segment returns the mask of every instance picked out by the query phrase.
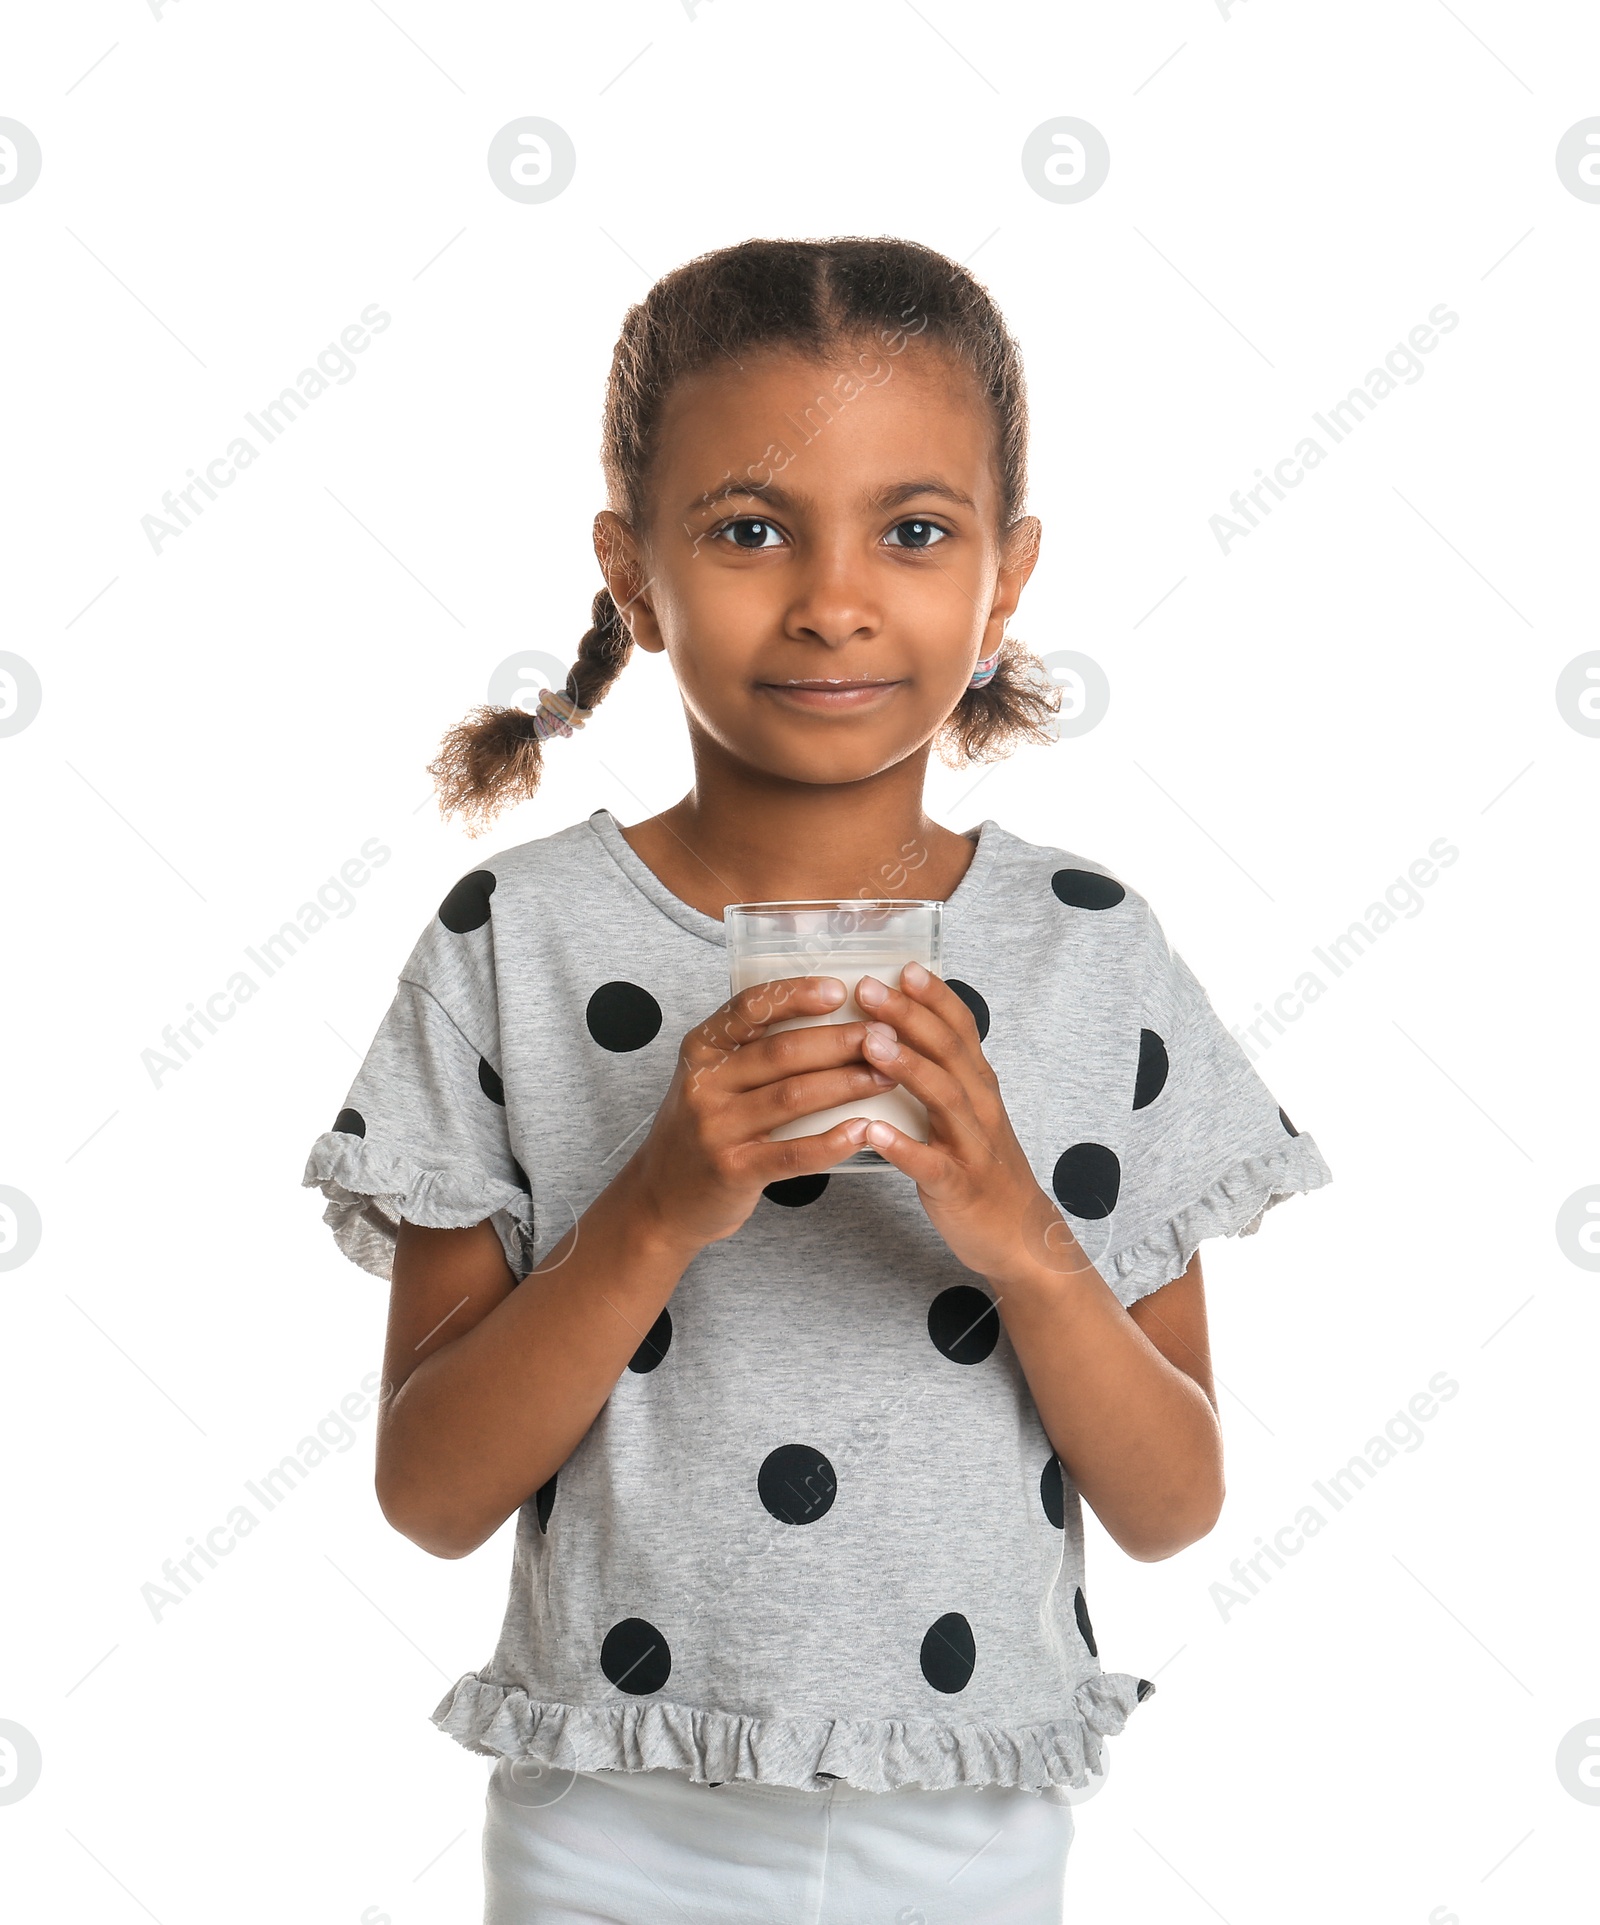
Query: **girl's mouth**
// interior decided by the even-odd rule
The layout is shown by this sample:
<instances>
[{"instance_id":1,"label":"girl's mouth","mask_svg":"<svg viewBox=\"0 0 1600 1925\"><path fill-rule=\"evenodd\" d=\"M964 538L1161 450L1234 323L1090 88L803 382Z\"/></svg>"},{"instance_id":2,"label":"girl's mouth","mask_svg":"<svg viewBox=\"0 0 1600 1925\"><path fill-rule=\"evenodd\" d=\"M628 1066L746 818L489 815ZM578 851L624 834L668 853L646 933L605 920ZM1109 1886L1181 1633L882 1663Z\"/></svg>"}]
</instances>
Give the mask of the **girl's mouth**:
<instances>
[{"instance_id":1,"label":"girl's mouth","mask_svg":"<svg viewBox=\"0 0 1600 1925\"><path fill-rule=\"evenodd\" d=\"M814 712L854 711L882 701L902 683L896 678L798 678L781 682L760 682L758 688L778 698L782 703Z\"/></svg>"}]
</instances>

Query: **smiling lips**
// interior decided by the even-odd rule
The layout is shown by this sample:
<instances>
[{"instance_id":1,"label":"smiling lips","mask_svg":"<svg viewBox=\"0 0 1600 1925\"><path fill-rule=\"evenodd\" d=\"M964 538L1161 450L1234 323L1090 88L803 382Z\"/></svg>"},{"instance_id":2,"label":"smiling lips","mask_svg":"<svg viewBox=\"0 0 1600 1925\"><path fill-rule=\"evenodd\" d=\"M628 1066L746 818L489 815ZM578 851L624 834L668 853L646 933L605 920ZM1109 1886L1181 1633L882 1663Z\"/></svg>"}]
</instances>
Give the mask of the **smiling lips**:
<instances>
[{"instance_id":1,"label":"smiling lips","mask_svg":"<svg viewBox=\"0 0 1600 1925\"><path fill-rule=\"evenodd\" d=\"M835 712L854 710L870 705L901 684L895 679L844 679L815 678L759 683L759 687L786 702L811 711Z\"/></svg>"}]
</instances>

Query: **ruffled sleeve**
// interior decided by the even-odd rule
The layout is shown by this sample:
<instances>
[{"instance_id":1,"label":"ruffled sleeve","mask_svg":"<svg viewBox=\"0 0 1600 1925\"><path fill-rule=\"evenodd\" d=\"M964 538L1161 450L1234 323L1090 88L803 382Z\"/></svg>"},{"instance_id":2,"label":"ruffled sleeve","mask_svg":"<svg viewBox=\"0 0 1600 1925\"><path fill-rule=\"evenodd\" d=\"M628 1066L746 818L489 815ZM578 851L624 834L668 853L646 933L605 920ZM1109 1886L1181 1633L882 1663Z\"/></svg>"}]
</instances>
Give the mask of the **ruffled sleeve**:
<instances>
[{"instance_id":1,"label":"ruffled sleeve","mask_svg":"<svg viewBox=\"0 0 1600 1925\"><path fill-rule=\"evenodd\" d=\"M426 986L403 978L331 1129L314 1141L302 1180L305 1187L319 1187L328 1202L323 1215L344 1255L375 1276L389 1279L399 1221L436 1228L462 1228L492 1220L514 1275L520 1278L531 1268L534 1233L533 1208L527 1177L515 1160L507 1131L504 1091L497 1069Z\"/></svg>"},{"instance_id":2,"label":"ruffled sleeve","mask_svg":"<svg viewBox=\"0 0 1600 1925\"><path fill-rule=\"evenodd\" d=\"M1183 1274L1203 1239L1255 1233L1268 1209L1292 1195L1329 1183L1332 1175L1312 1137L1296 1128L1218 1015L1182 956L1172 950L1155 916L1149 912L1140 1003L1140 1031L1130 1118L1123 1135L1119 1193L1096 1264L1125 1306Z\"/></svg>"}]
</instances>

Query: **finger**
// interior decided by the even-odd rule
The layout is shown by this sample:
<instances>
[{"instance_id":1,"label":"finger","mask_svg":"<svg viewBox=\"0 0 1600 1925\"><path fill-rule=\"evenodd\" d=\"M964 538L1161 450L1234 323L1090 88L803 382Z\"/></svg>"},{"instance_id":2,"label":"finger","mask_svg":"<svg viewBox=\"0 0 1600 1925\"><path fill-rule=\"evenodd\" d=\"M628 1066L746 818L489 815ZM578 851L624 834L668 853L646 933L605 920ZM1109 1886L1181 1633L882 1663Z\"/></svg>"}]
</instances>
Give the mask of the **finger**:
<instances>
[{"instance_id":1,"label":"finger","mask_svg":"<svg viewBox=\"0 0 1600 1925\"><path fill-rule=\"evenodd\" d=\"M974 1013L965 1000L941 977L913 961L903 965L899 987L909 999L931 1010L969 1047L981 1053L983 1039Z\"/></svg>"},{"instance_id":2,"label":"finger","mask_svg":"<svg viewBox=\"0 0 1600 1925\"><path fill-rule=\"evenodd\" d=\"M796 1017L825 1015L839 1007L845 999L844 986L837 978L813 976L779 979L742 990L686 1035L680 1053L690 1068L711 1068L734 1050L764 1035L771 1023Z\"/></svg>"},{"instance_id":3,"label":"finger","mask_svg":"<svg viewBox=\"0 0 1600 1925\"><path fill-rule=\"evenodd\" d=\"M868 1119L860 1117L845 1120L828 1131L781 1141L751 1143L738 1159L739 1172L763 1186L797 1176L821 1174L860 1149L867 1133Z\"/></svg>"},{"instance_id":4,"label":"finger","mask_svg":"<svg viewBox=\"0 0 1600 1925\"><path fill-rule=\"evenodd\" d=\"M966 1021L963 1029L923 999L937 979L930 976L916 996L865 975L856 985L855 999L871 1019L889 1025L924 1056L954 1072L969 1069L978 1057L976 1026L961 1000L941 982L937 984Z\"/></svg>"},{"instance_id":5,"label":"finger","mask_svg":"<svg viewBox=\"0 0 1600 1925\"><path fill-rule=\"evenodd\" d=\"M974 1155L981 1161L998 1161L998 1154L979 1127L966 1087L956 1075L900 1042L886 1026L876 1023L870 1025L863 1047L866 1060L889 1075L923 1104L936 1128L966 1155Z\"/></svg>"},{"instance_id":6,"label":"finger","mask_svg":"<svg viewBox=\"0 0 1600 1925\"><path fill-rule=\"evenodd\" d=\"M864 1056L871 1066L887 1074L919 1100L935 1116L944 1116L957 1109L969 1113L970 1107L964 1087L957 1076L900 1040L886 1025L874 1021L868 1028L863 1045Z\"/></svg>"},{"instance_id":7,"label":"finger","mask_svg":"<svg viewBox=\"0 0 1600 1925\"><path fill-rule=\"evenodd\" d=\"M718 1066L719 1087L732 1092L748 1091L793 1075L861 1063L861 1048L866 1032L866 1023L857 1021L845 1024L821 1023L765 1036L730 1053Z\"/></svg>"},{"instance_id":8,"label":"finger","mask_svg":"<svg viewBox=\"0 0 1600 1925\"><path fill-rule=\"evenodd\" d=\"M895 1086L893 1077L862 1062L851 1066L793 1076L759 1087L726 1113L741 1137L758 1133L838 1105L866 1099Z\"/></svg>"},{"instance_id":9,"label":"finger","mask_svg":"<svg viewBox=\"0 0 1600 1925\"><path fill-rule=\"evenodd\" d=\"M912 1178L922 1190L937 1199L950 1177L949 1155L934 1146L920 1143L886 1122L876 1120L870 1123L865 1133L865 1144L876 1150L897 1169Z\"/></svg>"}]
</instances>

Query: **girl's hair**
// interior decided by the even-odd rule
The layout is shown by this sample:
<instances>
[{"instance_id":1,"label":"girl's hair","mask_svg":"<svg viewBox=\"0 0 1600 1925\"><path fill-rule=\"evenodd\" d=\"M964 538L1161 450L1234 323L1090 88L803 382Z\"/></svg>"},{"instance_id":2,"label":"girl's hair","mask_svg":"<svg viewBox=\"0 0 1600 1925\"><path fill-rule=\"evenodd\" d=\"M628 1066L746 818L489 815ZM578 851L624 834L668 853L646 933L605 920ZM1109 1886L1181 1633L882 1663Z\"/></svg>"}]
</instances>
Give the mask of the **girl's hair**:
<instances>
[{"instance_id":1,"label":"girl's hair","mask_svg":"<svg viewBox=\"0 0 1600 1925\"><path fill-rule=\"evenodd\" d=\"M700 256L665 276L627 314L613 355L603 414L602 460L611 506L639 530L648 522L648 486L667 397L681 377L759 349L791 349L819 358L872 336L892 355L920 336L968 366L993 411L1000 482L1002 537L1009 536L1022 516L1026 482L1027 408L1020 354L995 303L966 268L921 245L891 238L839 238L820 241L752 240ZM481 706L449 732L430 768L445 817L460 813L478 833L505 804L531 796L539 782L548 713L539 729L528 710ZM1007 637L992 681L965 692L938 736L940 754L953 765L997 759L1021 740L1047 740L1060 695L1026 647ZM565 696L584 711L598 706L631 654L632 640L609 591L600 589L567 679Z\"/></svg>"}]
</instances>

